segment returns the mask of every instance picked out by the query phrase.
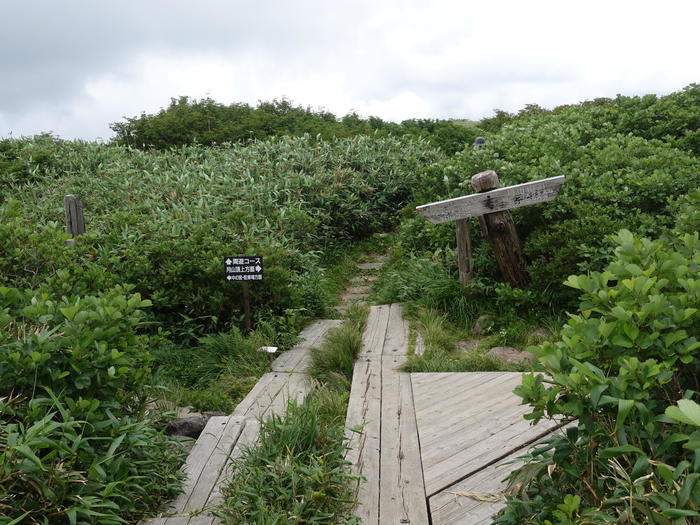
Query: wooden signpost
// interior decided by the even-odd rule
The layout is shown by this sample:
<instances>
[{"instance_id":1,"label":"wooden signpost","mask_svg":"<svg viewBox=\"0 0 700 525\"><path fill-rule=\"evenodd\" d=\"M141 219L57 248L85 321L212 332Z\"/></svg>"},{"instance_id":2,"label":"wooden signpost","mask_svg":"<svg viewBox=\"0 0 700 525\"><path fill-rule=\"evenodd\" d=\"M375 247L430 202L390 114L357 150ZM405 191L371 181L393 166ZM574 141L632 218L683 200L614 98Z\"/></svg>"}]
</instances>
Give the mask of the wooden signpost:
<instances>
[{"instance_id":1,"label":"wooden signpost","mask_svg":"<svg viewBox=\"0 0 700 525\"><path fill-rule=\"evenodd\" d=\"M236 256L234 257L224 257L225 279L229 282L242 282L243 286L242 294L244 315L245 330L249 333L252 328L252 320L250 304L249 281L263 281L263 258L260 256Z\"/></svg>"},{"instance_id":2,"label":"wooden signpost","mask_svg":"<svg viewBox=\"0 0 700 525\"><path fill-rule=\"evenodd\" d=\"M83 203L73 194L64 196L64 205L66 225L66 232L74 237L85 233L85 223L83 211ZM67 245L73 245L74 239L67 239Z\"/></svg>"},{"instance_id":3,"label":"wooden signpost","mask_svg":"<svg viewBox=\"0 0 700 525\"><path fill-rule=\"evenodd\" d=\"M494 251L495 257L503 278L514 287L523 287L527 285L529 278L525 269L525 262L512 218L508 210L528 205L540 203L554 199L564 183L565 179L563 175L532 182L501 188L496 171L489 170L475 175L471 178L472 187L478 193L428 204L417 207L417 212L434 224L452 221L456 221L457 233L457 251L460 281L466 285L472 277L469 217L478 217L483 234L489 241Z\"/></svg>"}]
</instances>

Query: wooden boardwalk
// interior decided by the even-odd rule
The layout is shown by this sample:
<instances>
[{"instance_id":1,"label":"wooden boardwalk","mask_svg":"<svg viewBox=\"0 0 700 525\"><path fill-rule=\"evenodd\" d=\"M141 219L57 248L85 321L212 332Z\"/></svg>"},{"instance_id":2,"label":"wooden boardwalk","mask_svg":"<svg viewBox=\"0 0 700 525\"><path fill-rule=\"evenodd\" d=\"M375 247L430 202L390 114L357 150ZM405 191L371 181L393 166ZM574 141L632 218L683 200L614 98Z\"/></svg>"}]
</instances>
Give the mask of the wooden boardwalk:
<instances>
[{"instance_id":1,"label":"wooden boardwalk","mask_svg":"<svg viewBox=\"0 0 700 525\"><path fill-rule=\"evenodd\" d=\"M160 516L145 521L142 525L213 525L220 521L209 513L211 509L222 502L221 489L229 479L229 468L233 460L241 455L242 451L255 444L258 438L261 421L271 416L284 414L289 400L302 401L311 388L311 383L306 373L310 360L310 349L320 345L328 330L339 325L342 321L332 320L320 320L301 331L302 341L292 349L283 353L272 363L271 372L264 375L230 415L211 418L190 453L183 467L186 476L183 486L183 491Z\"/></svg>"},{"instance_id":2,"label":"wooden boardwalk","mask_svg":"<svg viewBox=\"0 0 700 525\"><path fill-rule=\"evenodd\" d=\"M345 457L351 462L354 472L366 478L357 487L358 502L354 512L368 525L409 523L415 525L488 524L503 503L484 501L483 495L500 496L504 488L503 479L515 466L503 464L525 452L528 445L556 430L559 425L544 422L534 427L521 417L528 411L511 391L520 381L520 373L501 372L408 374L397 369L407 360L408 327L401 314L400 304L372 306L363 340L361 355L356 361L346 423L350 449Z\"/></svg>"}]
</instances>

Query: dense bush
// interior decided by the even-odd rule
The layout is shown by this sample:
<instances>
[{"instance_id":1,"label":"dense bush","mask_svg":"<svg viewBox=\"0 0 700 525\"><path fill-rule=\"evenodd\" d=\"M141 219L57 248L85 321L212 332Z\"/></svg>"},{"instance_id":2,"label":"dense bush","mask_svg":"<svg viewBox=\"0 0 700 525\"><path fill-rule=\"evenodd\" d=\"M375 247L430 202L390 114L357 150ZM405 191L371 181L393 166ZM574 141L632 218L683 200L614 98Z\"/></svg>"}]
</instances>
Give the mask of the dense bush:
<instances>
[{"instance_id":1,"label":"dense bush","mask_svg":"<svg viewBox=\"0 0 700 525\"><path fill-rule=\"evenodd\" d=\"M583 293L579 314L571 317L561 333L561 341L532 348L548 378L540 374L526 375L516 391L533 409L527 418L537 421L542 418L574 418L578 423L564 435L551 438L531 451L527 465L514 476L514 483L523 490L511 500L499 523L527 524L568 523L695 523L700 516L700 446L697 432L699 407L692 402L700 390L700 243L697 207L700 195L697 190L679 205L686 210L677 229L657 241L635 236L625 229L616 236L615 256L604 271L570 277L565 284Z\"/></svg>"},{"instance_id":2,"label":"dense bush","mask_svg":"<svg viewBox=\"0 0 700 525\"><path fill-rule=\"evenodd\" d=\"M669 201L697 187L700 179L700 159L692 150L680 149L679 138L694 130L697 108L690 102L697 98L700 87L692 86L683 92L657 100L659 127L666 114L678 127L673 133L647 133L647 127L634 128L631 123L638 120L627 113L630 109L621 101L563 107L553 111L526 111L508 120L479 148L468 148L454 156L424 168L422 183L415 194L415 205L471 193L470 179L473 174L489 169L495 170L505 186L561 175L566 175L566 183L554 201L512 210L532 277L535 305L547 304L550 309L572 306L574 295L557 284L576 271L601 270L613 254L609 236L624 227L640 235L657 236L671 225L673 219ZM455 227L430 224L411 211L400 227L401 246L407 251L420 254L453 248ZM483 286L488 293L494 288L488 282L499 279L488 248L477 228L473 228L473 246L476 271L482 282L476 281L472 292L481 298ZM673 112L686 116L672 120Z\"/></svg>"},{"instance_id":3,"label":"dense bush","mask_svg":"<svg viewBox=\"0 0 700 525\"><path fill-rule=\"evenodd\" d=\"M424 119L413 119L404 121L400 124L384 121L377 117L362 118L353 112L340 118L325 110L314 110L309 107L296 106L286 99L261 102L255 108L241 102L225 105L208 98L200 100L182 97L172 100L169 106L155 114L142 114L111 125L117 144L145 149L149 148L164 149L194 144L213 145L227 143L248 143L277 136L302 136L306 134L324 140L365 135L423 138L446 153L451 154L474 142L475 137L483 133L469 121L459 121Z\"/></svg>"},{"instance_id":4,"label":"dense bush","mask_svg":"<svg viewBox=\"0 0 700 525\"><path fill-rule=\"evenodd\" d=\"M179 448L141 420L150 376L149 338L137 332L144 319L142 308L151 305L137 294L129 295L121 287L96 296L57 298L37 292L23 292L14 288L0 287L0 461L0 523L75 524L115 524L135 521L173 495L179 486Z\"/></svg>"},{"instance_id":5,"label":"dense bush","mask_svg":"<svg viewBox=\"0 0 700 525\"><path fill-rule=\"evenodd\" d=\"M226 323L240 323L241 287L222 281L222 258L227 255L254 253L265 257L265 280L250 287L257 319L290 318L303 308L308 316L319 314L329 301L322 271L335 250L375 232L388 230L397 222L396 211L407 204L422 165L434 163L441 155L423 141L406 142L391 138L356 137L325 142L307 136L257 142L248 146L188 147L166 152L146 152L127 148L79 142L61 142L45 137L15 142L17 149L42 148L53 151L52 162L40 182L27 182L0 189L0 198L17 200L0 205L0 284L36 288L65 295L94 293L119 283L129 283L152 302L155 319L177 326L184 318L197 320L202 332L225 328ZM80 237L70 249L64 245L62 198L72 192L84 200L88 234Z\"/></svg>"}]
</instances>

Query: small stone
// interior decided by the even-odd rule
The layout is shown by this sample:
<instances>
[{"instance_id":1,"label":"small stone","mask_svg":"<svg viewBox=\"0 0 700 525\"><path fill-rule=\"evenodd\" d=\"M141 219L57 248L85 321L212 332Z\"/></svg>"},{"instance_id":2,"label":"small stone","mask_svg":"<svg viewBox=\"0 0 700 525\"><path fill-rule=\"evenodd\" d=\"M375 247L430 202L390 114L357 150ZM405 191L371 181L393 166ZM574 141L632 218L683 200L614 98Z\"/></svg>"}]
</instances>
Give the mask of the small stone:
<instances>
[{"instance_id":1,"label":"small stone","mask_svg":"<svg viewBox=\"0 0 700 525\"><path fill-rule=\"evenodd\" d=\"M486 355L491 358L508 363L517 363L526 360L532 361L537 357L533 354L526 351L521 351L513 347L492 347Z\"/></svg>"},{"instance_id":2,"label":"small stone","mask_svg":"<svg viewBox=\"0 0 700 525\"><path fill-rule=\"evenodd\" d=\"M494 324L494 320L493 316L486 314L480 316L476 321L472 329L472 333L475 335L480 336L487 334L490 331Z\"/></svg>"},{"instance_id":3,"label":"small stone","mask_svg":"<svg viewBox=\"0 0 700 525\"><path fill-rule=\"evenodd\" d=\"M480 341L476 339L471 340L466 340L460 341L455 345L455 349L457 352L466 353L470 352L474 350L478 347Z\"/></svg>"},{"instance_id":4,"label":"small stone","mask_svg":"<svg viewBox=\"0 0 700 525\"><path fill-rule=\"evenodd\" d=\"M184 436L196 439L200 435L204 428L206 423L205 418L200 415L177 419L170 422L164 432L169 435L173 435Z\"/></svg>"}]
</instances>

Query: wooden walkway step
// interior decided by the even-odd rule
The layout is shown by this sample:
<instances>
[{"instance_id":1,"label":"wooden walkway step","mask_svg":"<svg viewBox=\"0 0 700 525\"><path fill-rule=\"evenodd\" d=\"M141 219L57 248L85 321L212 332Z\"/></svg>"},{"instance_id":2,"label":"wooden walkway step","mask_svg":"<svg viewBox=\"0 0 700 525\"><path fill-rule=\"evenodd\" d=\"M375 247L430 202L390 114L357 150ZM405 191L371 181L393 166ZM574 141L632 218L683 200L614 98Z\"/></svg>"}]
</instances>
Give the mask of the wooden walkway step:
<instances>
[{"instance_id":1,"label":"wooden walkway step","mask_svg":"<svg viewBox=\"0 0 700 525\"><path fill-rule=\"evenodd\" d=\"M144 521L142 525L212 525L218 523L218 519L210 515L211 509L222 502L221 490L230 477L229 469L233 460L240 456L247 447L254 446L258 439L261 422L273 415L283 416L291 399L301 403L312 388L312 383L306 372L311 362L311 349L320 345L328 331L343 322L335 320L320 320L305 328L300 334L301 341L291 349L281 354L272 364L272 372L264 374L249 393L237 406L231 415L211 418L192 449L183 467L186 476L183 485L183 491L160 516Z\"/></svg>"},{"instance_id":2,"label":"wooden walkway step","mask_svg":"<svg viewBox=\"0 0 700 525\"><path fill-rule=\"evenodd\" d=\"M346 458L351 464L353 472L365 478L357 487L357 505L355 511L364 524L377 524L410 523L415 525L428 524L428 514L414 410L410 375L397 369L407 360L408 327L399 304L371 307L360 355L355 365L346 422L349 449Z\"/></svg>"},{"instance_id":3,"label":"wooden walkway step","mask_svg":"<svg viewBox=\"0 0 700 525\"><path fill-rule=\"evenodd\" d=\"M413 525L467 525L491 523L491 518L504 503L479 500L479 493L502 495L504 478L516 465L505 464L524 453L529 445L557 430L561 424L544 420L534 427L522 417L529 410L512 391L521 381L521 374L509 372L441 373L406 373L398 370L407 358L408 328L399 304L372 306L369 314L361 351L355 366L346 422L349 449L345 457L352 465L353 472L366 479L357 486L355 513L365 525L409 523Z\"/></svg>"}]
</instances>

